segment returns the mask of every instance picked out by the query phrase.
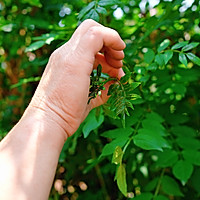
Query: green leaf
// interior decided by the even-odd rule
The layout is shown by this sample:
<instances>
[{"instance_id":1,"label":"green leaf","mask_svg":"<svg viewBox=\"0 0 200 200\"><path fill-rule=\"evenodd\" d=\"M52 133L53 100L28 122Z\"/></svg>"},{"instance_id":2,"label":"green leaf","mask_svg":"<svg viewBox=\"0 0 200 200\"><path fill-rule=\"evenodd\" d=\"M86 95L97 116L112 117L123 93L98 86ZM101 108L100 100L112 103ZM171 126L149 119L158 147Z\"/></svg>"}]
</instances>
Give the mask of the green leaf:
<instances>
[{"instance_id":1,"label":"green leaf","mask_svg":"<svg viewBox=\"0 0 200 200\"><path fill-rule=\"evenodd\" d=\"M185 54L183 53L179 53L179 61L187 67L187 59Z\"/></svg>"},{"instance_id":2,"label":"green leaf","mask_svg":"<svg viewBox=\"0 0 200 200\"><path fill-rule=\"evenodd\" d=\"M117 170L116 175L117 184L119 189L126 198L127 195L127 188L126 177L126 173L125 166L122 164L120 164Z\"/></svg>"},{"instance_id":3,"label":"green leaf","mask_svg":"<svg viewBox=\"0 0 200 200\"><path fill-rule=\"evenodd\" d=\"M146 53L144 55L144 61L149 64L154 60L155 54L153 50L148 48Z\"/></svg>"},{"instance_id":4,"label":"green leaf","mask_svg":"<svg viewBox=\"0 0 200 200\"><path fill-rule=\"evenodd\" d=\"M101 134L101 136L106 137L113 139L118 138L128 138L133 132L134 131L133 128L129 127L125 127L127 128L117 128L112 130L106 131Z\"/></svg>"},{"instance_id":5,"label":"green leaf","mask_svg":"<svg viewBox=\"0 0 200 200\"><path fill-rule=\"evenodd\" d=\"M183 196L183 194L180 189L178 183L172 178L168 176L164 176L162 179L162 188L165 193L169 195L179 196Z\"/></svg>"},{"instance_id":6,"label":"green leaf","mask_svg":"<svg viewBox=\"0 0 200 200\"><path fill-rule=\"evenodd\" d=\"M116 4L119 2L116 0L100 0L98 4L100 6L111 6Z\"/></svg>"},{"instance_id":7,"label":"green leaf","mask_svg":"<svg viewBox=\"0 0 200 200\"><path fill-rule=\"evenodd\" d=\"M155 58L155 62L160 66L164 66L165 64L165 58L163 54L157 54Z\"/></svg>"},{"instance_id":8,"label":"green leaf","mask_svg":"<svg viewBox=\"0 0 200 200\"><path fill-rule=\"evenodd\" d=\"M190 150L186 149L188 150L183 150L182 153L183 157L186 161L198 166L200 166L200 152L196 150L192 150L188 149Z\"/></svg>"},{"instance_id":9,"label":"green leaf","mask_svg":"<svg viewBox=\"0 0 200 200\"><path fill-rule=\"evenodd\" d=\"M89 134L92 130L94 130L100 126L103 122L104 120L104 116L102 112L100 112L100 114L97 119L96 113L96 109L93 109L89 114L85 120L84 123L85 121L85 123L82 130L83 132L84 138L87 138Z\"/></svg>"},{"instance_id":10,"label":"green leaf","mask_svg":"<svg viewBox=\"0 0 200 200\"><path fill-rule=\"evenodd\" d=\"M107 156L113 154L117 146L120 146L121 148L126 144L129 139L127 138L120 138L116 139L109 143L105 145L100 156L98 157L100 158L104 156Z\"/></svg>"},{"instance_id":11,"label":"green leaf","mask_svg":"<svg viewBox=\"0 0 200 200\"><path fill-rule=\"evenodd\" d=\"M157 50L159 52L163 51L165 49L169 46L170 42L170 40L169 39L165 39L159 46Z\"/></svg>"},{"instance_id":12,"label":"green leaf","mask_svg":"<svg viewBox=\"0 0 200 200\"><path fill-rule=\"evenodd\" d=\"M172 170L175 177L180 180L183 185L185 185L190 177L191 177L193 170L193 165L185 160L180 160L173 166Z\"/></svg>"},{"instance_id":13,"label":"green leaf","mask_svg":"<svg viewBox=\"0 0 200 200\"><path fill-rule=\"evenodd\" d=\"M165 121L164 120L158 113L154 112L151 112L146 114L146 119L154 121L157 121L157 123L161 123Z\"/></svg>"},{"instance_id":14,"label":"green leaf","mask_svg":"<svg viewBox=\"0 0 200 200\"><path fill-rule=\"evenodd\" d=\"M157 150L162 151L164 147L165 148L169 148L170 147L166 140L162 137L156 134L153 133L155 132L152 132L146 129L141 129L137 132L139 133L133 137L134 143L137 146L142 148L146 150Z\"/></svg>"},{"instance_id":15,"label":"green leaf","mask_svg":"<svg viewBox=\"0 0 200 200\"><path fill-rule=\"evenodd\" d=\"M136 196L133 198L131 199L136 200L152 200L153 194L151 193L141 193L141 194Z\"/></svg>"},{"instance_id":16,"label":"green leaf","mask_svg":"<svg viewBox=\"0 0 200 200\"><path fill-rule=\"evenodd\" d=\"M164 53L164 58L163 56L165 64L166 65L173 56L173 51L169 50Z\"/></svg>"},{"instance_id":17,"label":"green leaf","mask_svg":"<svg viewBox=\"0 0 200 200\"><path fill-rule=\"evenodd\" d=\"M39 41L32 43L30 46L25 49L25 52L29 52L34 51L42 47L45 43L45 41Z\"/></svg>"},{"instance_id":18,"label":"green leaf","mask_svg":"<svg viewBox=\"0 0 200 200\"><path fill-rule=\"evenodd\" d=\"M156 162L156 165L164 168L167 167L171 167L177 162L178 158L178 153L176 151L169 149L164 149L164 151L163 152L159 152L157 153L158 159Z\"/></svg>"},{"instance_id":19,"label":"green leaf","mask_svg":"<svg viewBox=\"0 0 200 200\"><path fill-rule=\"evenodd\" d=\"M197 135L196 131L192 128L188 126L181 126L177 125L179 126L173 126L171 129L172 133L177 136L182 137L190 137L188 138L195 137ZM178 118L178 116L175 117Z\"/></svg>"},{"instance_id":20,"label":"green leaf","mask_svg":"<svg viewBox=\"0 0 200 200\"><path fill-rule=\"evenodd\" d=\"M195 55L192 53L188 53L186 54L187 56L191 61L199 66L200 66L200 58Z\"/></svg>"},{"instance_id":21,"label":"green leaf","mask_svg":"<svg viewBox=\"0 0 200 200\"><path fill-rule=\"evenodd\" d=\"M113 163L117 165L122 163L123 152L120 146L117 146L113 154L112 160L112 164Z\"/></svg>"},{"instance_id":22,"label":"green leaf","mask_svg":"<svg viewBox=\"0 0 200 200\"><path fill-rule=\"evenodd\" d=\"M99 20L99 16L95 9L92 9L92 11L91 9L89 13L85 15L84 19L92 19L98 22Z\"/></svg>"},{"instance_id":23,"label":"green leaf","mask_svg":"<svg viewBox=\"0 0 200 200\"><path fill-rule=\"evenodd\" d=\"M172 46L172 50L178 49L187 45L188 43L188 41L183 41L185 42L180 42Z\"/></svg>"},{"instance_id":24,"label":"green leaf","mask_svg":"<svg viewBox=\"0 0 200 200\"><path fill-rule=\"evenodd\" d=\"M191 149L196 150L200 149L200 141L194 138L184 137L180 137L176 139L177 144L182 148L185 149L193 150Z\"/></svg>"},{"instance_id":25,"label":"green leaf","mask_svg":"<svg viewBox=\"0 0 200 200\"><path fill-rule=\"evenodd\" d=\"M198 46L199 44L199 42L193 42L187 45L182 48L182 51L187 51L192 49Z\"/></svg>"},{"instance_id":26,"label":"green leaf","mask_svg":"<svg viewBox=\"0 0 200 200\"><path fill-rule=\"evenodd\" d=\"M81 10L78 16L78 18L79 20L83 18L84 15L88 12L95 6L96 3L97 2L93 1L91 2L85 7Z\"/></svg>"},{"instance_id":27,"label":"green leaf","mask_svg":"<svg viewBox=\"0 0 200 200\"><path fill-rule=\"evenodd\" d=\"M41 9L42 5L42 3L41 5L40 0L22 0L21 3L27 3L32 6L40 7Z\"/></svg>"},{"instance_id":28,"label":"green leaf","mask_svg":"<svg viewBox=\"0 0 200 200\"><path fill-rule=\"evenodd\" d=\"M165 196L161 195L157 195L159 196L156 196L154 200L170 200Z\"/></svg>"},{"instance_id":29,"label":"green leaf","mask_svg":"<svg viewBox=\"0 0 200 200\"><path fill-rule=\"evenodd\" d=\"M107 14L107 10L103 7L98 6L96 9L97 12L101 14L106 15Z\"/></svg>"}]
</instances>

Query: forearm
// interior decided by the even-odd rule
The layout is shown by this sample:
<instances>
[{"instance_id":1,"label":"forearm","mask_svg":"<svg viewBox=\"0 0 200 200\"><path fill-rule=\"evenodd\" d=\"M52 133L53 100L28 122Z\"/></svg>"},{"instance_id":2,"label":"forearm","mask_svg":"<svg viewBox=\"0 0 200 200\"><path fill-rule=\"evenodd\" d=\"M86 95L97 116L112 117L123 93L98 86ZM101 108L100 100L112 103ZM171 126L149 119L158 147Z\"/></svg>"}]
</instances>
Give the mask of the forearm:
<instances>
[{"instance_id":1,"label":"forearm","mask_svg":"<svg viewBox=\"0 0 200 200\"><path fill-rule=\"evenodd\" d=\"M0 147L0 199L7 199L5 200L14 199L18 200L29 199L36 199L40 200L48 199L49 192L51 187L58 161L59 155L64 143L66 135L63 129L41 110L29 109L25 114L17 125L13 128L5 139L1 142Z\"/></svg>"}]
</instances>

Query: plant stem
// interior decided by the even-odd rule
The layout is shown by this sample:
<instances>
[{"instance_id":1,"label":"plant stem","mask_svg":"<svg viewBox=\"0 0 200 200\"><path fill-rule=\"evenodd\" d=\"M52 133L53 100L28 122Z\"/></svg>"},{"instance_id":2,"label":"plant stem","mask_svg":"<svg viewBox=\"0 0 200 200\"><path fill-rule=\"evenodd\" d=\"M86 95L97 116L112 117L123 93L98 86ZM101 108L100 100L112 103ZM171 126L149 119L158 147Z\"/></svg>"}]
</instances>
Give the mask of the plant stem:
<instances>
[{"instance_id":1,"label":"plant stem","mask_svg":"<svg viewBox=\"0 0 200 200\"><path fill-rule=\"evenodd\" d=\"M156 189L153 197L153 200L155 200L155 199L159 192L161 186L162 180L163 177L165 172L165 168L163 169L162 170L161 175L160 175Z\"/></svg>"}]
</instances>

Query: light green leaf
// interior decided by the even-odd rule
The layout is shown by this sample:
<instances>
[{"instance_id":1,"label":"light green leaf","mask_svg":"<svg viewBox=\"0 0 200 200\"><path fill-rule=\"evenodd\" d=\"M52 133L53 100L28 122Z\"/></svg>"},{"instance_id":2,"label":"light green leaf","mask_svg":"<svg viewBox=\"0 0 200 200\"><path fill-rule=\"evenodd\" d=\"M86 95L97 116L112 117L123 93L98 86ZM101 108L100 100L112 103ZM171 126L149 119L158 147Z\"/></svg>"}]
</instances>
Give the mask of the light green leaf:
<instances>
[{"instance_id":1,"label":"light green leaf","mask_svg":"<svg viewBox=\"0 0 200 200\"><path fill-rule=\"evenodd\" d=\"M185 54L183 53L179 53L179 61L187 67L187 59Z\"/></svg>"},{"instance_id":2,"label":"light green leaf","mask_svg":"<svg viewBox=\"0 0 200 200\"><path fill-rule=\"evenodd\" d=\"M156 134L153 133L155 132L152 132L146 129L141 129L137 132L139 133L133 137L134 143L137 146L142 148L146 150L157 150L162 151L164 147L168 148L170 147L166 140L162 137Z\"/></svg>"},{"instance_id":3,"label":"light green leaf","mask_svg":"<svg viewBox=\"0 0 200 200\"><path fill-rule=\"evenodd\" d=\"M163 56L165 64L166 65L173 56L173 51L169 50L164 53L164 58Z\"/></svg>"},{"instance_id":4,"label":"light green leaf","mask_svg":"<svg viewBox=\"0 0 200 200\"><path fill-rule=\"evenodd\" d=\"M182 51L187 51L192 49L198 46L199 44L199 42L193 42L187 45L182 48Z\"/></svg>"},{"instance_id":5,"label":"light green leaf","mask_svg":"<svg viewBox=\"0 0 200 200\"><path fill-rule=\"evenodd\" d=\"M160 66L164 66L165 64L165 59L163 54L157 54L155 58L155 62Z\"/></svg>"},{"instance_id":6,"label":"light green leaf","mask_svg":"<svg viewBox=\"0 0 200 200\"><path fill-rule=\"evenodd\" d=\"M188 150L184 150L182 153L183 156L186 161L198 166L200 166L200 152L196 150L190 150L186 149Z\"/></svg>"},{"instance_id":7,"label":"light green leaf","mask_svg":"<svg viewBox=\"0 0 200 200\"><path fill-rule=\"evenodd\" d=\"M26 52L34 51L42 47L45 43L45 41L39 41L32 43L30 46L25 49L25 53Z\"/></svg>"},{"instance_id":8,"label":"light green leaf","mask_svg":"<svg viewBox=\"0 0 200 200\"><path fill-rule=\"evenodd\" d=\"M154 60L155 54L153 50L148 48L146 53L144 55L144 61L149 64Z\"/></svg>"},{"instance_id":9,"label":"light green leaf","mask_svg":"<svg viewBox=\"0 0 200 200\"><path fill-rule=\"evenodd\" d=\"M42 3L41 5L40 0L22 0L21 3L27 3L32 6L40 7L41 9L42 5Z\"/></svg>"},{"instance_id":10,"label":"light green leaf","mask_svg":"<svg viewBox=\"0 0 200 200\"><path fill-rule=\"evenodd\" d=\"M165 193L169 195L179 196L183 196L183 194L180 189L178 183L172 178L168 176L164 176L162 179L162 188Z\"/></svg>"},{"instance_id":11,"label":"light green leaf","mask_svg":"<svg viewBox=\"0 0 200 200\"><path fill-rule=\"evenodd\" d=\"M178 49L187 45L188 43L188 41L183 41L185 42L180 42L172 46L172 50Z\"/></svg>"},{"instance_id":12,"label":"light green leaf","mask_svg":"<svg viewBox=\"0 0 200 200\"><path fill-rule=\"evenodd\" d=\"M112 160L112 164L113 163L117 165L122 163L123 152L120 146L117 146L113 154Z\"/></svg>"},{"instance_id":13,"label":"light green leaf","mask_svg":"<svg viewBox=\"0 0 200 200\"><path fill-rule=\"evenodd\" d=\"M178 159L178 153L176 151L169 149L164 149L164 151L163 152L159 152L157 153L158 159L156 162L156 166L157 165L164 168L166 167L170 167L174 165L174 163L176 163Z\"/></svg>"},{"instance_id":14,"label":"light green leaf","mask_svg":"<svg viewBox=\"0 0 200 200\"><path fill-rule=\"evenodd\" d=\"M163 51L165 49L169 46L170 42L170 40L169 39L165 39L159 46L157 50L159 52Z\"/></svg>"},{"instance_id":15,"label":"light green leaf","mask_svg":"<svg viewBox=\"0 0 200 200\"><path fill-rule=\"evenodd\" d=\"M172 170L175 177L180 180L183 185L185 185L190 177L191 177L193 170L193 165L185 160L180 160L173 166Z\"/></svg>"},{"instance_id":16,"label":"light green leaf","mask_svg":"<svg viewBox=\"0 0 200 200\"><path fill-rule=\"evenodd\" d=\"M119 189L126 198L127 195L127 188L126 177L126 173L125 166L122 164L120 164L117 170L116 175L117 184Z\"/></svg>"},{"instance_id":17,"label":"light green leaf","mask_svg":"<svg viewBox=\"0 0 200 200\"><path fill-rule=\"evenodd\" d=\"M92 130L94 130L100 126L103 122L104 120L104 116L101 109L99 116L97 118L96 113L96 109L93 109L89 114L85 120L84 123L85 121L85 123L82 130L83 132L84 138L87 138L89 134Z\"/></svg>"},{"instance_id":18,"label":"light green leaf","mask_svg":"<svg viewBox=\"0 0 200 200\"><path fill-rule=\"evenodd\" d=\"M187 56L191 61L199 66L200 66L200 58L195 55L192 53L188 53L186 54Z\"/></svg>"},{"instance_id":19,"label":"light green leaf","mask_svg":"<svg viewBox=\"0 0 200 200\"><path fill-rule=\"evenodd\" d=\"M78 18L79 20L83 18L84 15L88 12L94 7L96 2L94 1L91 2L79 12Z\"/></svg>"},{"instance_id":20,"label":"light green leaf","mask_svg":"<svg viewBox=\"0 0 200 200\"><path fill-rule=\"evenodd\" d=\"M101 14L106 15L107 14L107 10L103 7L98 6L96 9L97 12Z\"/></svg>"}]
</instances>

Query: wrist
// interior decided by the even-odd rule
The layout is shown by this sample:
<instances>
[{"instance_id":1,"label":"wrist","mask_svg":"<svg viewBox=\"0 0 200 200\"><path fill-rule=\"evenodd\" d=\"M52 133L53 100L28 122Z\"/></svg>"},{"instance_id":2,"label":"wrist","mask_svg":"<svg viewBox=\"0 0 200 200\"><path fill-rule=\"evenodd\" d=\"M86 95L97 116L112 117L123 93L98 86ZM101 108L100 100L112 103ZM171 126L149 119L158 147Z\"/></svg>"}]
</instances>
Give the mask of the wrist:
<instances>
[{"instance_id":1,"label":"wrist","mask_svg":"<svg viewBox=\"0 0 200 200\"><path fill-rule=\"evenodd\" d=\"M41 131L44 137L52 138L52 140L56 140L60 142L58 143L64 143L68 137L68 134L66 134L66 130L63 127L62 123L53 116L53 113L50 112L45 109L42 109L38 107L35 107L31 105L30 104L24 113L19 123L22 123L22 126L27 126L28 128L35 129L41 129Z\"/></svg>"}]
</instances>

